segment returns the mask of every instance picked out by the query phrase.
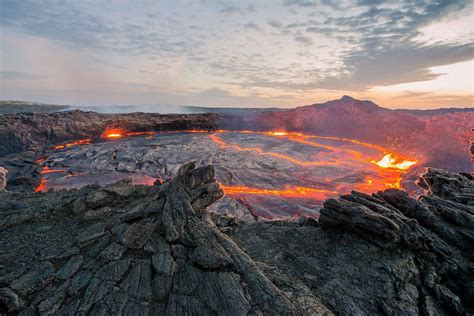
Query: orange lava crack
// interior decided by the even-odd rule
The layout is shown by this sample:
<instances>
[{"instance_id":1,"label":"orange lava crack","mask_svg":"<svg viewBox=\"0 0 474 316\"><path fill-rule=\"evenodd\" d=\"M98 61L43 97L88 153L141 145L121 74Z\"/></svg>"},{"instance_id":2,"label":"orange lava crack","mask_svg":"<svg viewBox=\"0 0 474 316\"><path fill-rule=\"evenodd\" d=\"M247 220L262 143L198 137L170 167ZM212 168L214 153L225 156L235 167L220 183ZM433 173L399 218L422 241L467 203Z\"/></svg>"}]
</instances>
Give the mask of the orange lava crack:
<instances>
[{"instance_id":1,"label":"orange lava crack","mask_svg":"<svg viewBox=\"0 0 474 316\"><path fill-rule=\"evenodd\" d=\"M333 191L329 190L312 188L308 187L292 186L288 186L281 190L277 189L271 189L259 188L244 186L228 186L220 183L220 187L224 190L225 194L229 196L250 195L264 195L279 196L285 198L290 198L313 199L322 200L338 193L337 191Z\"/></svg>"}]
</instances>

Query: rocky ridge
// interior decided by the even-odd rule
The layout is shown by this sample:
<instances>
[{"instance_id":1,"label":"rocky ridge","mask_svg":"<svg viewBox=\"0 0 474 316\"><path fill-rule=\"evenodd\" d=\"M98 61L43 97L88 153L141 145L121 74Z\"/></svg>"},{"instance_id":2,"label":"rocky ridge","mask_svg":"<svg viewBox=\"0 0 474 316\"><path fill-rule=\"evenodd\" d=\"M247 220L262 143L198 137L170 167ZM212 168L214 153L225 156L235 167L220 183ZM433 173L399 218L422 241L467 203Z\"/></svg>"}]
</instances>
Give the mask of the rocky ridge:
<instances>
[{"instance_id":1,"label":"rocky ridge","mask_svg":"<svg viewBox=\"0 0 474 316\"><path fill-rule=\"evenodd\" d=\"M427 193L414 200L402 191L393 189L371 195L355 192L337 199L327 200L318 220L304 218L296 222L275 221L243 224L234 218L207 213L206 208L222 197L223 193L214 179L213 166L196 168L192 162L183 166L172 181L150 187L133 185L127 179L104 187L88 186L78 190L51 192L39 194L0 193L0 313L27 315L46 314L111 314L115 315L150 314L191 315L214 314L394 314L402 313L436 315L473 313L474 296L474 180L470 174L454 174L431 168L419 180Z\"/></svg>"},{"instance_id":2,"label":"rocky ridge","mask_svg":"<svg viewBox=\"0 0 474 316\"><path fill-rule=\"evenodd\" d=\"M22 152L26 150L41 150L46 146L68 141L89 138L98 138L106 129L121 128L131 132L144 131L165 131L169 130L216 129L216 116L212 114L170 114L164 115L153 113L103 114L94 112L70 111L53 113L21 113L0 115L0 157L10 154Z\"/></svg>"}]
</instances>

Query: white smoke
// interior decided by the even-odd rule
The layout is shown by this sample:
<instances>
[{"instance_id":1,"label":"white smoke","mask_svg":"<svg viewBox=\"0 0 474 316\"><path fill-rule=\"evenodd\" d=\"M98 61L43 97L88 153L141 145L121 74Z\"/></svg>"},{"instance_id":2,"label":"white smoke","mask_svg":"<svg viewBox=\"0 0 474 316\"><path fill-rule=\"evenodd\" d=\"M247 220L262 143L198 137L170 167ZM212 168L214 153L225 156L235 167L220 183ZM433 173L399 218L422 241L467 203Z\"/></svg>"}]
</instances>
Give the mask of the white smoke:
<instances>
[{"instance_id":1,"label":"white smoke","mask_svg":"<svg viewBox=\"0 0 474 316\"><path fill-rule=\"evenodd\" d=\"M114 113L125 113L144 112L149 113L172 114L190 114L205 113L210 111L212 109L192 106L168 105L114 105L112 106L70 106L65 110L73 110L90 111L109 114Z\"/></svg>"}]
</instances>

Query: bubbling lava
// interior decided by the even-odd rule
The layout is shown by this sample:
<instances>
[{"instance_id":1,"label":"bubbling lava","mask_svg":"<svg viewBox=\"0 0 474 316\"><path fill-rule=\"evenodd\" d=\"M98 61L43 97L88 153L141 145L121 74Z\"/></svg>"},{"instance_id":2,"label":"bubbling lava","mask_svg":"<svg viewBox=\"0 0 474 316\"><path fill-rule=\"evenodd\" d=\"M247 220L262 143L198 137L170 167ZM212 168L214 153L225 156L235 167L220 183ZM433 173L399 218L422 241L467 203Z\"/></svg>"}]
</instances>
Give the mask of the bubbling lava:
<instances>
[{"instance_id":1,"label":"bubbling lava","mask_svg":"<svg viewBox=\"0 0 474 316\"><path fill-rule=\"evenodd\" d=\"M405 160L399 159L401 158L394 157L394 155L390 153L388 153L378 161L373 161L374 163L380 167L385 168L390 168L402 170L406 170L408 169L415 164L416 164L416 161Z\"/></svg>"},{"instance_id":2,"label":"bubbling lava","mask_svg":"<svg viewBox=\"0 0 474 316\"><path fill-rule=\"evenodd\" d=\"M273 196L291 199L304 199L321 201L353 189L368 193L389 188L401 188L402 175L418 161L404 157L381 146L353 139L327 136L311 135L296 132L276 131L261 132L257 131L238 131L218 130L214 131L198 130L175 131L177 132L188 133L209 133L208 138L223 150L250 152L262 156L269 156L303 168L322 167L349 167L356 164L361 164L374 171L375 175L366 175L364 180L350 187L339 185L334 186L330 179L326 179L327 186L317 187L291 186L287 185L282 188L262 188L239 185L220 184L226 195L241 198L247 196ZM296 158L289 153L279 153L252 146L245 146L229 142L221 137L224 133L254 134L279 139L283 138L288 141L302 144L307 146L319 148L326 152L340 153L343 157L335 156L324 160L314 161L301 160ZM127 131L121 128L111 128L104 131L101 135L102 140L111 140L134 136L143 136L152 137L156 132L149 131L135 132ZM52 173L62 173L67 171L58 169L50 169L45 163L45 158L41 158L36 161L43 166L40 171L41 181L35 192L43 192L49 189L48 182L44 175ZM378 157L371 157L362 151L351 148L336 147L323 142L332 141L347 143L356 146L366 147L378 153ZM83 139L53 147L58 150L75 146L92 144L92 139ZM144 174L143 179L133 180L138 184L153 185L157 179ZM69 174L64 177L75 176Z\"/></svg>"}]
</instances>

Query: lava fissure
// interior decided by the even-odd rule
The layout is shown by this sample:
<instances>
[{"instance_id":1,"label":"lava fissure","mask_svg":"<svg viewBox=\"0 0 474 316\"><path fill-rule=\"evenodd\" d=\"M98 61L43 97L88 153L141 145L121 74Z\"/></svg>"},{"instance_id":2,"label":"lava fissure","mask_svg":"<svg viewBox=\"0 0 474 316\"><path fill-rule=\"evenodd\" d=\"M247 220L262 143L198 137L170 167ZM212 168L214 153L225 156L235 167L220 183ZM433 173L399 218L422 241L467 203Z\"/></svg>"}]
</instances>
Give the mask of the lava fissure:
<instances>
[{"instance_id":1,"label":"lava fissure","mask_svg":"<svg viewBox=\"0 0 474 316\"><path fill-rule=\"evenodd\" d=\"M220 184L220 186L224 191L227 195L231 196L252 195L264 195L279 196L285 198L315 199L319 200L338 194L338 192L330 190L313 188L309 187L293 186L288 186L283 189L271 189L259 188L244 186L229 186Z\"/></svg>"}]
</instances>

